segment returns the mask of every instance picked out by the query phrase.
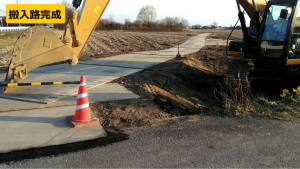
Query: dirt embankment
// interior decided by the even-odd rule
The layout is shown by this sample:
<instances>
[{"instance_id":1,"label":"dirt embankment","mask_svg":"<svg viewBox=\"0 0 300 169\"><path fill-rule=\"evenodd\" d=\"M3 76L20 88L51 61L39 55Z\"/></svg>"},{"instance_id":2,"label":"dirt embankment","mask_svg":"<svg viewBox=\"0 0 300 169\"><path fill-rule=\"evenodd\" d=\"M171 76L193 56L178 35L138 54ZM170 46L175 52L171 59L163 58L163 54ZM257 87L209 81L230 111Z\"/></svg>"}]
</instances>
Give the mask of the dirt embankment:
<instances>
[{"instance_id":1,"label":"dirt embankment","mask_svg":"<svg viewBox=\"0 0 300 169\"><path fill-rule=\"evenodd\" d=\"M206 46L198 52L188 55L180 61L172 60L143 70L131 75L117 79L112 83L119 83L133 92L141 96L141 99L96 103L91 106L99 118L103 125L112 125L116 126L121 125L137 125L150 123L153 119L203 113L208 114L218 114L223 112L214 111L221 106L215 99L211 88L217 81L222 79L224 74L227 70L227 65L232 59L225 57L225 46Z\"/></svg>"}]
</instances>

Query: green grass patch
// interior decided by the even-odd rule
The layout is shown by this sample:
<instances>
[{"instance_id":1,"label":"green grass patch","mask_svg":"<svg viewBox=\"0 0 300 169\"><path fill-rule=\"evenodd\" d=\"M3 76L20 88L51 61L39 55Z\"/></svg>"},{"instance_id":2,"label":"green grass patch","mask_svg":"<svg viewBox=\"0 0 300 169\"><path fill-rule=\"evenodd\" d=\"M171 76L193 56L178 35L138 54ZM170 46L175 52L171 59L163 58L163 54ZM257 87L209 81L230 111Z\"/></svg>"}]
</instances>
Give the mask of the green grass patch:
<instances>
[{"instance_id":1,"label":"green grass patch","mask_svg":"<svg viewBox=\"0 0 300 169\"><path fill-rule=\"evenodd\" d=\"M0 49L2 49L8 46L10 46L15 44L18 38L21 34L24 31L19 31L17 32L1 33L0 34Z\"/></svg>"}]
</instances>

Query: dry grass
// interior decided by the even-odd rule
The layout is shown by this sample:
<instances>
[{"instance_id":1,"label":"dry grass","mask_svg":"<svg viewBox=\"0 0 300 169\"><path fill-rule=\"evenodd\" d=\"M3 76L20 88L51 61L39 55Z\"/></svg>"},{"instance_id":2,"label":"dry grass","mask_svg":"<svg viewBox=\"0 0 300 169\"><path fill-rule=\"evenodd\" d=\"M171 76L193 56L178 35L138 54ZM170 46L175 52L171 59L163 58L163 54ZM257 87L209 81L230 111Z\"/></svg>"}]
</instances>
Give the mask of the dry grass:
<instances>
[{"instance_id":1,"label":"dry grass","mask_svg":"<svg viewBox=\"0 0 300 169\"><path fill-rule=\"evenodd\" d=\"M291 94L285 97L282 97L276 100L269 100L264 94L260 93L252 95L251 90L251 82L248 82L247 86L243 86L240 81L238 84L233 84L229 83L227 78L225 78L223 83L219 83L219 85L213 87L216 99L220 101L223 105L224 109L224 113L230 116L241 117L266 117L283 121L296 123L300 123L300 100L298 96Z\"/></svg>"},{"instance_id":2,"label":"dry grass","mask_svg":"<svg viewBox=\"0 0 300 169\"><path fill-rule=\"evenodd\" d=\"M239 81L234 83L234 84L229 81L228 77L224 77L223 83L218 82L218 86L214 86L213 88L216 99L221 102L224 106L225 107L225 111L230 112L233 107L242 107L246 108L250 105L250 101L252 96L251 89L251 81L247 80L247 84L242 84L241 79L242 78L239 78ZM240 77L240 73L238 73L238 78L239 76Z\"/></svg>"},{"instance_id":3,"label":"dry grass","mask_svg":"<svg viewBox=\"0 0 300 169\"><path fill-rule=\"evenodd\" d=\"M8 46L14 45L16 42L19 36L21 35L22 31L18 31L20 32L14 32L10 33L0 34L0 49L4 48Z\"/></svg>"}]
</instances>

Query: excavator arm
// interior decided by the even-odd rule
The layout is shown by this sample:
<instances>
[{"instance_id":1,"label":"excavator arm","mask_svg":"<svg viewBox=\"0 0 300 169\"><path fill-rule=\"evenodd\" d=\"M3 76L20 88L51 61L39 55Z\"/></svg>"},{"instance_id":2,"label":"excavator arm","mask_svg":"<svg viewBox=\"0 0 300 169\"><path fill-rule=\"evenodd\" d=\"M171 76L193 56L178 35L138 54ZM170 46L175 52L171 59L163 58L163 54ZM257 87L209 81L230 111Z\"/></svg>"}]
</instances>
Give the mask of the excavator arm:
<instances>
[{"instance_id":1,"label":"excavator arm","mask_svg":"<svg viewBox=\"0 0 300 169\"><path fill-rule=\"evenodd\" d=\"M266 0L255 0L256 4L256 7L253 5L253 1L251 0L236 0L238 4L242 6L249 17L252 21L257 32L259 31L259 27L258 23L260 23L261 22L257 19L261 19L255 17L255 8L257 8L257 11L259 11L262 17L264 11L267 4L266 5Z\"/></svg>"},{"instance_id":2,"label":"excavator arm","mask_svg":"<svg viewBox=\"0 0 300 169\"><path fill-rule=\"evenodd\" d=\"M13 54L6 77L5 83L15 82L15 83L19 82L27 77L29 72L41 66L63 61L65 61L72 65L76 65L81 54L90 37L95 29L98 23L110 0L85 0L80 14L75 9L79 7L81 3L81 0L73 0L74 9L69 14L69 18L63 35L57 34L49 28L42 26L33 26L21 34L16 43L14 49Z\"/></svg>"}]
</instances>

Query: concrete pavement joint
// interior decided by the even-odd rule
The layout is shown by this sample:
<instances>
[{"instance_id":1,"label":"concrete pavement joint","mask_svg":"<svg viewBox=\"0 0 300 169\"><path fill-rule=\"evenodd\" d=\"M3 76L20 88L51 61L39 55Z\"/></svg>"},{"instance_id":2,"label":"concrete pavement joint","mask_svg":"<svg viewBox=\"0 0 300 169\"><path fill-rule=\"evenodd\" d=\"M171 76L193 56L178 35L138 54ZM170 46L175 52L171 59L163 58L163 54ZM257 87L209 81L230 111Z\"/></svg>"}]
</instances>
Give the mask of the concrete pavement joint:
<instances>
[{"instance_id":1,"label":"concrete pavement joint","mask_svg":"<svg viewBox=\"0 0 300 169\"><path fill-rule=\"evenodd\" d=\"M68 128L64 130L54 136L49 140L45 143L42 145L45 145L51 141L56 137L62 133L72 128ZM77 132L78 132L78 131L77 130Z\"/></svg>"},{"instance_id":2,"label":"concrete pavement joint","mask_svg":"<svg viewBox=\"0 0 300 169\"><path fill-rule=\"evenodd\" d=\"M142 70L142 68L131 67L117 66L105 65L93 64L83 63L79 63L77 64L88 65L93 65L102 66L113 67L124 68L133 69L137 69ZM137 61L137 63L138 63L138 62Z\"/></svg>"}]
</instances>

